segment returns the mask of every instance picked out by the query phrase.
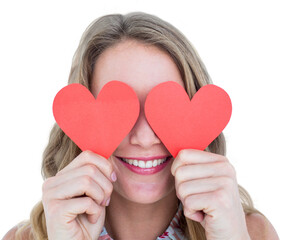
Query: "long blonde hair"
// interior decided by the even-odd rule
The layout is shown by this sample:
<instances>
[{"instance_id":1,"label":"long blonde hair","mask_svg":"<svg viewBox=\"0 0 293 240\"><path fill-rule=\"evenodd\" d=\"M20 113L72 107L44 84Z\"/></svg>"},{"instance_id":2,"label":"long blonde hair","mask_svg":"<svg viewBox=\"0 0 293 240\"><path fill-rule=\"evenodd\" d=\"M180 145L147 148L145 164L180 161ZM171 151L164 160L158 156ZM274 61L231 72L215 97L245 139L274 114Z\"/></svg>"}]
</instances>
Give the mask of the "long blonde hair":
<instances>
[{"instance_id":1,"label":"long blonde hair","mask_svg":"<svg viewBox=\"0 0 293 240\"><path fill-rule=\"evenodd\" d=\"M106 49L126 39L131 39L147 44L155 46L169 54L177 65L190 99L201 86L212 83L204 65L195 49L182 33L172 25L153 15L140 12L133 12L125 15L117 14L107 15L99 18L92 22L83 34L78 47L74 55L68 83L79 83L89 88L95 62L101 53ZM70 163L81 151L64 133L56 123L51 131L49 141L43 155L42 170L43 179L51 177ZM47 235L45 217L42 203L40 200L33 208L30 215L30 219L21 223L16 235L16 239L20 239L23 232L30 229L30 239L36 239L41 240L48 239ZM181 227L188 239L195 240L206 240L204 228L199 223L186 218L183 213L180 222ZM243 209L246 214L260 212L254 208L251 198L244 188L238 185ZM206 150L218 154L225 155L226 151L225 138L221 133L209 146Z\"/></svg>"}]
</instances>

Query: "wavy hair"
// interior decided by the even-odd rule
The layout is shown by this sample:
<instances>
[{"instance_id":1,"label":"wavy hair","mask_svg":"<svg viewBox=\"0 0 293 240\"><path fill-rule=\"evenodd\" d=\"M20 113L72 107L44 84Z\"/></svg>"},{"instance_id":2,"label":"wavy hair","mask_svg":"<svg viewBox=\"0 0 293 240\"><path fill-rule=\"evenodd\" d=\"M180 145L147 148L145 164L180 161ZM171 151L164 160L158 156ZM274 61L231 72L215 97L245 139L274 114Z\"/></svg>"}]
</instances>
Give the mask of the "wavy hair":
<instances>
[{"instance_id":1,"label":"wavy hair","mask_svg":"<svg viewBox=\"0 0 293 240\"><path fill-rule=\"evenodd\" d=\"M133 12L124 15L120 14L112 14L103 16L95 20L91 23L83 34L78 47L73 57L68 83L79 83L90 89L94 65L100 54L106 49L120 42L128 39L138 41L147 45L155 46L169 54L177 65L184 83L186 91L191 99L198 89L204 85L213 83L207 71L196 50L181 32L172 25L156 16L140 12ZM69 164L81 151L55 123L51 131L48 144L44 151L41 172L44 180L55 175L59 171ZM44 240L48 239L44 212L42 200L33 207L29 219L18 224L18 229L16 233L16 239L22 239L21 237L24 232L29 232L30 239ZM186 237L191 240L202 240L206 239L204 228L199 223L186 218L183 213L180 221L180 225ZM242 205L243 209L246 214L255 213L260 213L254 206L251 198L247 191L242 187L238 185ZM222 133L208 146L207 151L223 155L226 155L226 147L224 135Z\"/></svg>"}]
</instances>

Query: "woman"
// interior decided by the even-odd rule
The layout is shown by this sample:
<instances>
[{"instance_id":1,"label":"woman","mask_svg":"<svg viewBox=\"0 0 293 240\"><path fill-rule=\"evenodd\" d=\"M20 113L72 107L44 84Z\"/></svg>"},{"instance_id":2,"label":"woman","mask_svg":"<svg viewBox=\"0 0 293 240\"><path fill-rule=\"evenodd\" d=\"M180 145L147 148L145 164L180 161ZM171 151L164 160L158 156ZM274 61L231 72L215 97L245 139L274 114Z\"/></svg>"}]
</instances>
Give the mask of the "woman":
<instances>
[{"instance_id":1,"label":"woman","mask_svg":"<svg viewBox=\"0 0 293 240\"><path fill-rule=\"evenodd\" d=\"M48 145L44 153L42 171L44 179L42 200L32 210L30 220L20 224L7 233L4 239L85 239L193 239L278 239L276 232L268 220L254 208L248 193L237 183L235 171L225 156L225 140L222 134L213 141L204 152L191 149L183 149L174 159L149 125L145 117L143 109L146 96L153 87L165 81L174 81L184 87L190 98L201 86L212 83L197 53L185 37L175 28L168 23L154 16L142 13L131 13L126 15L107 15L96 20L87 28L75 53L69 78L69 83L80 83L88 87L95 97L106 83L112 80L123 81L133 88L140 101L141 111L136 123L108 160L90 151L82 152L63 132L56 124L52 129ZM146 175L147 170L142 167L148 160L155 171ZM137 167L130 167L134 163Z\"/></svg>"}]
</instances>

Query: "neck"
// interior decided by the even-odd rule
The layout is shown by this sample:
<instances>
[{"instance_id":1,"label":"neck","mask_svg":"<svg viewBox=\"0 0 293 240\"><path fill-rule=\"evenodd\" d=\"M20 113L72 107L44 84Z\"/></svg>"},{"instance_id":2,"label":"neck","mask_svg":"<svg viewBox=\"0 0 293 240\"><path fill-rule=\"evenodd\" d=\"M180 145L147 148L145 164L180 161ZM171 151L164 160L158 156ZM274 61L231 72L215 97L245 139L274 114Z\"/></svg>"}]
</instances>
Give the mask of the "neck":
<instances>
[{"instance_id":1,"label":"neck","mask_svg":"<svg viewBox=\"0 0 293 240\"><path fill-rule=\"evenodd\" d=\"M146 240L155 239L162 234L168 227L178 208L178 199L176 195L175 189L164 198L156 202L149 204L142 204L130 201L124 198L115 191L112 192L110 204L107 208L106 211L105 227L110 236L115 240L122 240L126 239L128 240L137 239Z\"/></svg>"}]
</instances>

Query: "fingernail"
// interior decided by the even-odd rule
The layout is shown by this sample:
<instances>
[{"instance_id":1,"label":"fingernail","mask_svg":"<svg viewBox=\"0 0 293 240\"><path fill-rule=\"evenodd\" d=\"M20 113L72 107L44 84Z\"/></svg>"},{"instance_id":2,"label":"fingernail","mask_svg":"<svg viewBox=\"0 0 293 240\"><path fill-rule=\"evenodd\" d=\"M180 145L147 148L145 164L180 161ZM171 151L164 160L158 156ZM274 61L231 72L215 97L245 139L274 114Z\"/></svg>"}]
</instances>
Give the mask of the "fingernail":
<instances>
[{"instance_id":1,"label":"fingernail","mask_svg":"<svg viewBox=\"0 0 293 240\"><path fill-rule=\"evenodd\" d=\"M114 171L111 175L111 179L115 182L117 179L117 177Z\"/></svg>"},{"instance_id":2,"label":"fingernail","mask_svg":"<svg viewBox=\"0 0 293 240\"><path fill-rule=\"evenodd\" d=\"M106 201L106 206L109 206L110 198Z\"/></svg>"}]
</instances>

